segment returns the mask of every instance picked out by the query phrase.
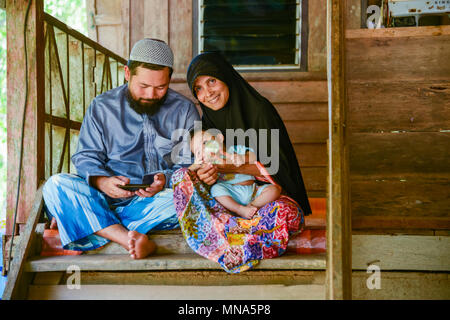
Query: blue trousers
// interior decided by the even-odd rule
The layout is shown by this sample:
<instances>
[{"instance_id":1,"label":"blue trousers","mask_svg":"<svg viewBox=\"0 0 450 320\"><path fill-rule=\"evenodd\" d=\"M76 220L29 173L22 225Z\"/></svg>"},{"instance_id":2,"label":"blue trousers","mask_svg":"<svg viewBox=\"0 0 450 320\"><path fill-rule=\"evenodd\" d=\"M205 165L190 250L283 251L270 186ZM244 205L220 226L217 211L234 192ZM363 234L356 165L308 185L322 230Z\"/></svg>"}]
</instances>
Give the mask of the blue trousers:
<instances>
[{"instance_id":1,"label":"blue trousers","mask_svg":"<svg viewBox=\"0 0 450 320\"><path fill-rule=\"evenodd\" d=\"M165 189L152 197L146 198L135 196L130 198L117 200L109 197L95 188L88 185L85 179L73 174L58 174L49 178L43 189L43 196L45 203L45 210L51 219L52 216L57 220L58 228L63 248L70 250L91 250L102 246L110 241L95 234L98 231L114 224L120 224L129 230L135 230L141 233L145 234L152 230L167 230L179 227L178 221L173 201L173 189Z\"/></svg>"}]
</instances>

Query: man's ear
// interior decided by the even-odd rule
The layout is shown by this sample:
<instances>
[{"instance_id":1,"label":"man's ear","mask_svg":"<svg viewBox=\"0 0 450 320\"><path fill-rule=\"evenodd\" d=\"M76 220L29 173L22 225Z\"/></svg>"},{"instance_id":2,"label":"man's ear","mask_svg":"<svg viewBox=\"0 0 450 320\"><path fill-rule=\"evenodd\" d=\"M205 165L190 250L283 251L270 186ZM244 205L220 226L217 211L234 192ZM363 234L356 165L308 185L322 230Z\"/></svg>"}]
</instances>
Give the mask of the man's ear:
<instances>
[{"instance_id":1,"label":"man's ear","mask_svg":"<svg viewBox=\"0 0 450 320\"><path fill-rule=\"evenodd\" d=\"M124 67L124 73L125 79L128 83L129 81L131 76L131 72L128 66L126 64Z\"/></svg>"}]
</instances>

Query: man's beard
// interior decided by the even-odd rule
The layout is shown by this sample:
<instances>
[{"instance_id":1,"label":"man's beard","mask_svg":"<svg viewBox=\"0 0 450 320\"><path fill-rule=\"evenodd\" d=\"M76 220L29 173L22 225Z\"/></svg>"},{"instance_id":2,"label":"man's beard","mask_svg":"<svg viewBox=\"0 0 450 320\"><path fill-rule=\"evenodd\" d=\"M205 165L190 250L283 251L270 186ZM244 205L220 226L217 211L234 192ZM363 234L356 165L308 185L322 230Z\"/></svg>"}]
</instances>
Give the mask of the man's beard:
<instances>
[{"instance_id":1,"label":"man's beard","mask_svg":"<svg viewBox=\"0 0 450 320\"><path fill-rule=\"evenodd\" d=\"M164 96L162 98L158 99L147 99L143 101L135 99L130 91L128 87L127 94L127 99L132 109L134 110L141 115L146 114L149 116L151 116L157 113L160 109L160 108L164 103L167 97L168 92L166 92Z\"/></svg>"}]
</instances>

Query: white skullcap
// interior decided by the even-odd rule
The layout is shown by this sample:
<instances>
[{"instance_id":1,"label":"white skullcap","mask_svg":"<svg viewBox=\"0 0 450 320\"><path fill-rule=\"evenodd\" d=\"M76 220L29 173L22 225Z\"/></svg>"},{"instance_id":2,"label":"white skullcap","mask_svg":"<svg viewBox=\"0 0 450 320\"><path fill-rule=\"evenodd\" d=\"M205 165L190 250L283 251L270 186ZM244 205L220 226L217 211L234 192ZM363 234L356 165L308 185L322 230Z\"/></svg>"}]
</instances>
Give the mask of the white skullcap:
<instances>
[{"instance_id":1,"label":"white skullcap","mask_svg":"<svg viewBox=\"0 0 450 320\"><path fill-rule=\"evenodd\" d=\"M173 66L173 53L170 47L164 42L160 40L146 38L136 42L131 51L129 59L135 61L154 64L158 65L165 66L172 68Z\"/></svg>"}]
</instances>

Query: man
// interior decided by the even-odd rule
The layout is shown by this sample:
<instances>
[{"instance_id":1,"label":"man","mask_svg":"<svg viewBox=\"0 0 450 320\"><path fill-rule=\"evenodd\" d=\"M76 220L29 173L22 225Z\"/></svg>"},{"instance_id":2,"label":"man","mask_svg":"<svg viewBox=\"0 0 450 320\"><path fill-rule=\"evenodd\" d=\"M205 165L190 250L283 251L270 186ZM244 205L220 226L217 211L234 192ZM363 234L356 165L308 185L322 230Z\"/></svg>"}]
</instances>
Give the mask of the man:
<instances>
[{"instance_id":1,"label":"man","mask_svg":"<svg viewBox=\"0 0 450 320\"><path fill-rule=\"evenodd\" d=\"M47 213L57 222L62 244L65 249L78 250L92 250L113 241L127 249L133 259L145 258L155 250L155 245L145 234L151 230L173 229L179 226L174 207L172 186L170 182L172 173L181 166L171 160L171 152L178 141L171 141L171 133L178 129L192 130L195 121L200 119L197 109L191 101L169 88L173 63L173 54L169 46L162 41L153 39L144 39L137 42L131 50L130 59L125 67L125 78L128 83L98 96L93 100L87 111L81 127L77 150L72 159L78 174L58 174L51 177L44 186L43 193ZM145 174L155 174L154 182L147 188L132 192L118 187L129 183L140 184Z\"/></svg>"}]
</instances>

